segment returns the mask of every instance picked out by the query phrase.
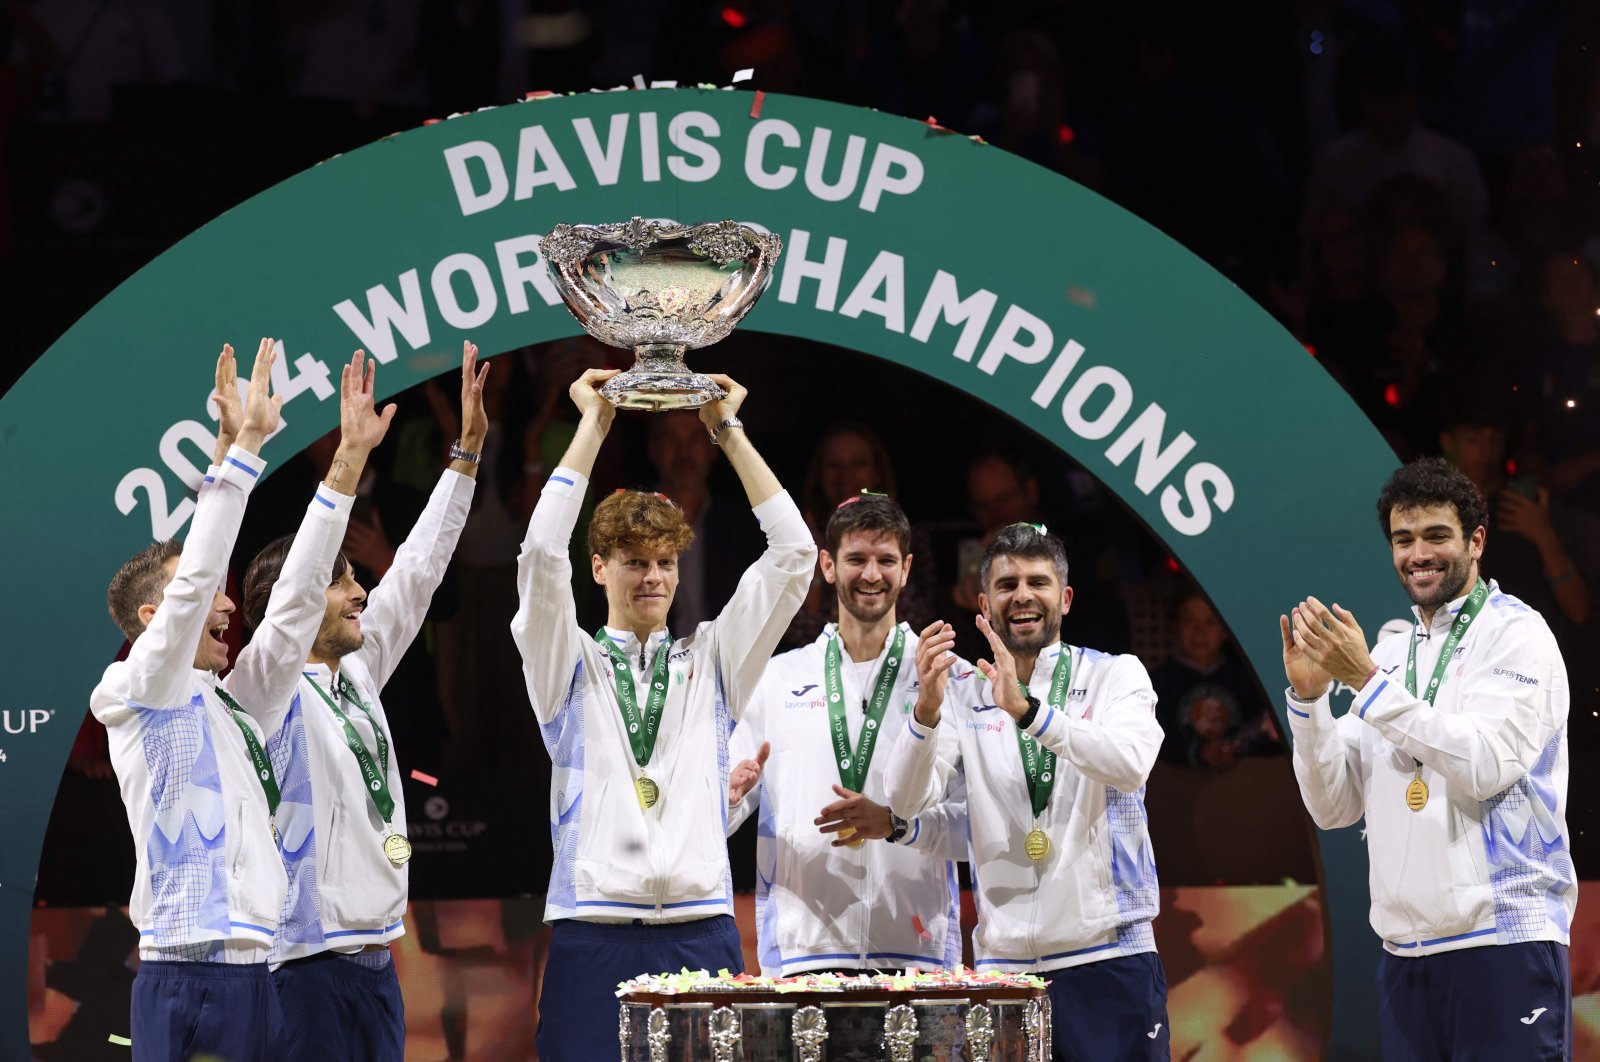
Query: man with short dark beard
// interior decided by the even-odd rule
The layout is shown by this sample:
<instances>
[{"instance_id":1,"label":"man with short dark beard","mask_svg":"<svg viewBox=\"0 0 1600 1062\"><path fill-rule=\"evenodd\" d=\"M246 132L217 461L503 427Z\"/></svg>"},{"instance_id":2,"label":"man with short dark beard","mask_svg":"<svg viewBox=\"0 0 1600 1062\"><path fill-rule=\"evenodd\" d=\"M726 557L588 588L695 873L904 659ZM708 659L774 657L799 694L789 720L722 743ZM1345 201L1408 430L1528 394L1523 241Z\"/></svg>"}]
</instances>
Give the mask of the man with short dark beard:
<instances>
[{"instance_id":1,"label":"man with short dark beard","mask_svg":"<svg viewBox=\"0 0 1600 1062\"><path fill-rule=\"evenodd\" d=\"M954 967L962 955L955 862L966 856L966 807L959 801L940 803L916 818L899 818L886 805L883 765L895 743L912 741L903 723L917 698L916 633L896 620L896 605L911 568L911 527L901 508L887 496L862 494L841 503L828 521L819 565L824 578L837 589L840 622L828 624L813 643L770 659L730 743L730 760L759 762L769 743L774 750L760 777L756 909L761 972L771 977L823 970ZM753 793L741 804L734 828L758 800ZM958 739L952 730L941 734L953 756ZM735 771L736 783L747 787L754 777ZM729 799L738 802L746 794L734 788Z\"/></svg>"},{"instance_id":2,"label":"man with short dark beard","mask_svg":"<svg viewBox=\"0 0 1600 1062\"><path fill-rule=\"evenodd\" d=\"M973 937L978 970L1035 973L1049 980L1055 1058L1088 1061L1169 1058L1165 978L1150 925L1159 908L1158 882L1143 802L1144 785L1162 744L1150 679L1138 659L1062 643L1061 622L1073 603L1064 546L1041 525L1018 523L999 530L981 558L978 627L993 657L962 673L952 652L955 634L949 624L935 623L922 632L916 652L920 689L914 712L905 722L910 738L894 745L885 772L890 807L903 816L929 808L956 773L964 771L973 874L980 918ZM936 736L952 729L958 737L956 756L943 752Z\"/></svg>"},{"instance_id":3,"label":"man with short dark beard","mask_svg":"<svg viewBox=\"0 0 1600 1062\"><path fill-rule=\"evenodd\" d=\"M289 881L288 898L270 959L286 1025L274 1057L285 1062L337 1059L355 1062L401 1062L405 1039L403 1001L388 944L404 933L411 845L407 839L401 768L392 753L393 738L379 694L417 633L454 550L469 511L487 422L481 396L489 365L477 365L477 347L464 343L460 385L462 433L431 497L387 572L369 595L356 581L346 557L339 555L326 575L325 610L292 699L252 709L270 735L268 748L282 785L285 827L282 850ZM362 364L360 352L348 371L359 384L365 405L353 424L347 421L335 467L354 488L369 453L386 432L394 406L379 415L373 407L375 363ZM244 575L245 615L253 627L272 620L274 584L288 577L291 543L283 539L262 549ZM360 449L347 452L345 445L359 437Z\"/></svg>"},{"instance_id":4,"label":"man with short dark beard","mask_svg":"<svg viewBox=\"0 0 1600 1062\"><path fill-rule=\"evenodd\" d=\"M1415 604L1416 627L1383 639L1369 655L1365 635L1349 610L1308 597L1280 620L1296 775L1311 816L1323 830L1349 826L1364 818L1370 865L1371 923L1385 946L1379 969L1380 1035L1387 1060L1568 1059L1572 1050L1569 934L1578 893L1566 822L1568 685L1563 659L1544 618L1477 571L1486 539L1487 505L1474 484L1446 461L1429 457L1400 468L1381 491L1376 509L1402 586ZM1337 720L1331 715L1327 693L1335 679L1356 690L1351 709Z\"/></svg>"}]
</instances>

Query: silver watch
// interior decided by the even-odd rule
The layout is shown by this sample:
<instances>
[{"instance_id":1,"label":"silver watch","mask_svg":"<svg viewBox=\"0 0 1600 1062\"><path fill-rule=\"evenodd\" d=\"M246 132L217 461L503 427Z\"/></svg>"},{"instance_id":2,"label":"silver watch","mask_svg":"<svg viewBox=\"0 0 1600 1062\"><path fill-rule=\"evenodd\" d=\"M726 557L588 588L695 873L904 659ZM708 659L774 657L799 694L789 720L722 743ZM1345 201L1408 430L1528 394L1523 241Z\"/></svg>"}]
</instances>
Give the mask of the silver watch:
<instances>
[{"instance_id":1,"label":"silver watch","mask_svg":"<svg viewBox=\"0 0 1600 1062\"><path fill-rule=\"evenodd\" d=\"M468 451L461 446L459 438L451 446L449 450L449 459L454 460L460 460L474 464L479 464L481 460L481 453Z\"/></svg>"},{"instance_id":2,"label":"silver watch","mask_svg":"<svg viewBox=\"0 0 1600 1062\"><path fill-rule=\"evenodd\" d=\"M713 445L720 445L719 440L723 431L731 427L737 427L743 429L743 423L737 416L725 418L710 431L710 438Z\"/></svg>"}]
</instances>

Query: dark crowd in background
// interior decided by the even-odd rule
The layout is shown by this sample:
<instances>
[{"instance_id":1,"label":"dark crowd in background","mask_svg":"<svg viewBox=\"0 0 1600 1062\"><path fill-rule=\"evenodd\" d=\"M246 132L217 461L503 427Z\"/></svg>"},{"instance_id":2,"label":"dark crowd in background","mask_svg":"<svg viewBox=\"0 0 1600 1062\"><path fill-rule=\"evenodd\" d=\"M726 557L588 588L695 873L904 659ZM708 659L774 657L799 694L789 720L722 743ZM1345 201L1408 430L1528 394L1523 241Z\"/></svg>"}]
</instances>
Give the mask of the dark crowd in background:
<instances>
[{"instance_id":1,"label":"dark crowd in background","mask_svg":"<svg viewBox=\"0 0 1600 1062\"><path fill-rule=\"evenodd\" d=\"M949 0L671 0L220 0L0 0L0 275L11 311L3 384L21 374L74 320L156 254L231 206L327 157L430 119L548 89L562 91L651 79L726 83L737 69L755 68L753 87L869 106L976 135L1090 187L1162 229L1240 285L1288 329L1366 412L1401 458L1441 453L1460 465L1492 502L1484 572L1544 614L1562 644L1572 685L1572 761L1600 747L1600 130L1600 3L1544 0L1309 0L1240 7ZM1015 520L1042 521L1066 539L1077 596L1063 632L1071 642L1139 654L1153 675L1167 739L1149 797L1165 883L1311 879L1310 845L1268 699L1210 605L1148 531L1087 473L997 413L973 409L963 446L932 464L918 434L954 395L939 382L819 344L739 332L695 365L729 372L751 388L743 419L817 531L838 502L864 489L894 494L913 517L915 566L899 614L916 626L944 617L968 633L958 648L976 656L977 559L992 533ZM492 424L472 515L425 631L385 695L403 765L441 780L408 796L418 848L415 897L542 892L549 863L544 806L549 773L507 628L515 606L515 558L537 492L575 428L565 386L587 366L632 360L584 337L496 357L486 403ZM735 481L692 414L627 419L593 479L597 493L625 485L663 490L687 511L701 544L686 557L672 629L713 616L762 541ZM345 548L366 587L381 578L442 466L455 415L447 393L431 383L397 396L402 413L363 485ZM1163 826L1159 792L1229 792L1259 808L1258 772L1282 794L1276 861L1215 863L1189 820ZM107 851L131 855L100 729L86 726L75 746L50 835L100 833ZM254 495L234 565L295 524L333 446L327 439L278 468ZM125 900L127 868L107 859L98 878L48 841L39 897L54 904ZM1578 864L1593 874L1596 781L1575 770L1568 804ZM836 608L819 577L784 647L812 639ZM580 547L574 557L582 620L592 628L605 617ZM489 834L523 840L475 859L474 841ZM1317 565L1288 546L1276 563ZM735 854L735 877L748 883L752 860Z\"/></svg>"}]
</instances>

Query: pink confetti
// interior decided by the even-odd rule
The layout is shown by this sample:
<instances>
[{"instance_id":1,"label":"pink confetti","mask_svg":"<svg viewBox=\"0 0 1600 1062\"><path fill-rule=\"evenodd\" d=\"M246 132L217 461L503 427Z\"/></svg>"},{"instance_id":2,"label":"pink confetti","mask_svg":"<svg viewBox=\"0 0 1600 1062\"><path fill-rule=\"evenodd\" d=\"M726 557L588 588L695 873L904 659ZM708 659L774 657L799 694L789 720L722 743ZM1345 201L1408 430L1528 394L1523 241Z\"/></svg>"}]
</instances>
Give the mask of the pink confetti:
<instances>
[{"instance_id":1,"label":"pink confetti","mask_svg":"<svg viewBox=\"0 0 1600 1062\"><path fill-rule=\"evenodd\" d=\"M437 787L438 783L438 779L419 770L413 769L410 775L412 779L430 786Z\"/></svg>"},{"instance_id":2,"label":"pink confetti","mask_svg":"<svg viewBox=\"0 0 1600 1062\"><path fill-rule=\"evenodd\" d=\"M931 934L927 932L923 923L919 916L913 916L913 926L920 937L931 940Z\"/></svg>"},{"instance_id":3,"label":"pink confetti","mask_svg":"<svg viewBox=\"0 0 1600 1062\"><path fill-rule=\"evenodd\" d=\"M759 118L764 101L764 91L756 89L749 117L753 119Z\"/></svg>"}]
</instances>

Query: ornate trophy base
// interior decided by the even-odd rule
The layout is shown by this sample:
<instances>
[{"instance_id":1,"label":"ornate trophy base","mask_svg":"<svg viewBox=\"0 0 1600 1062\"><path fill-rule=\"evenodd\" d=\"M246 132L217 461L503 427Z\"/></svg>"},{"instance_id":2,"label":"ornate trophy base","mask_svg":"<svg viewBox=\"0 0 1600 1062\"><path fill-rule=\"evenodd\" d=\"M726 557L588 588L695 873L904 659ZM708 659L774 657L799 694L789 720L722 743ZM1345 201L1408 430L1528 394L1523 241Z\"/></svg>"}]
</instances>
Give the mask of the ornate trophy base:
<instances>
[{"instance_id":1,"label":"ornate trophy base","mask_svg":"<svg viewBox=\"0 0 1600 1062\"><path fill-rule=\"evenodd\" d=\"M636 363L632 368L614 377L600 388L600 394L618 408L651 411L697 408L707 403L726 397L726 392L707 376L690 371L683 359L686 344L654 344L636 347Z\"/></svg>"}]
</instances>

